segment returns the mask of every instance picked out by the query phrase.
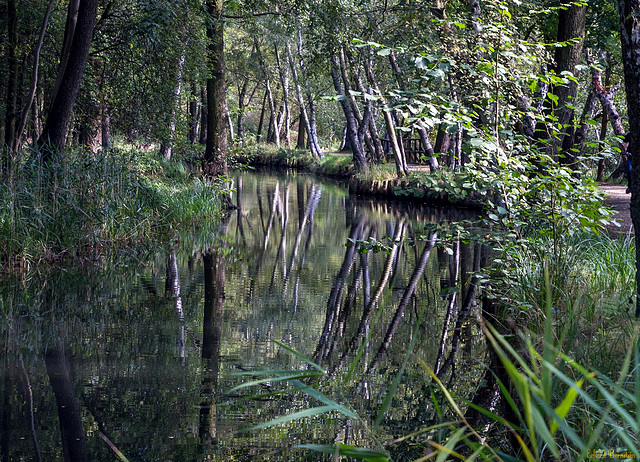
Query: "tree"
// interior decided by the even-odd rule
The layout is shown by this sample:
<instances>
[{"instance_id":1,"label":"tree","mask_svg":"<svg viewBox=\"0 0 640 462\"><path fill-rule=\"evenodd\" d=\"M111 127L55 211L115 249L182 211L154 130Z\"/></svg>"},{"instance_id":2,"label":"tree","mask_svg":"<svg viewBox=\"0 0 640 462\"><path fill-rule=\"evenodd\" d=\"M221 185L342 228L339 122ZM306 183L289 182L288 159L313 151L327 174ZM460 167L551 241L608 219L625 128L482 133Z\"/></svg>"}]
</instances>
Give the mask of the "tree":
<instances>
[{"instance_id":1,"label":"tree","mask_svg":"<svg viewBox=\"0 0 640 462\"><path fill-rule=\"evenodd\" d=\"M632 176L637 179L631 185L631 201L630 206L633 225L636 235L640 229L640 181L636 181L640 176L640 157L637 153L640 146L640 0L618 0L621 30L621 44L624 72L630 133L631 137L629 148L629 152L633 153L632 160ZM640 289L640 246L636 246L636 283ZM636 317L640 317L640 296L636 296Z\"/></svg>"},{"instance_id":2,"label":"tree","mask_svg":"<svg viewBox=\"0 0 640 462\"><path fill-rule=\"evenodd\" d=\"M203 162L203 171L205 176L214 178L226 175L227 171L227 153L228 149L227 132L227 113L224 45L223 0L207 0L206 5L209 16L207 23L207 36L210 42L207 48L207 59L210 74L207 80L207 142Z\"/></svg>"},{"instance_id":3,"label":"tree","mask_svg":"<svg viewBox=\"0 0 640 462\"><path fill-rule=\"evenodd\" d=\"M39 148L50 147L54 149L42 149L41 156L44 161L52 160L54 152L63 153L68 126L71 119L74 104L81 84L89 53L97 11L98 0L80 0L77 17L66 65L59 86L49 110L46 123L38 142Z\"/></svg>"}]
</instances>

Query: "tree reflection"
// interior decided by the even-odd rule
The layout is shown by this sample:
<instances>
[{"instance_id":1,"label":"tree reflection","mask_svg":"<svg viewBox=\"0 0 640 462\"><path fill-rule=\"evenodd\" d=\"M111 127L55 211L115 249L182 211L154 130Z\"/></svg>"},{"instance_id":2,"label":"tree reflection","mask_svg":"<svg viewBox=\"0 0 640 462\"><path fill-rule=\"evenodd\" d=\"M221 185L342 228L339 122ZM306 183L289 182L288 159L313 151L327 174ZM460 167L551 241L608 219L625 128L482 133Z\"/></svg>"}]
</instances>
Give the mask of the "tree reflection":
<instances>
[{"instance_id":1,"label":"tree reflection","mask_svg":"<svg viewBox=\"0 0 640 462\"><path fill-rule=\"evenodd\" d=\"M211 249L203 254L204 282L204 303L202 349L201 356L202 365L201 394L201 400L199 412L199 435L201 443L206 447L215 444L217 436L217 416L216 397L218 393L218 382L220 367L220 351L222 335L222 324L225 296L225 277L226 267L224 251L225 251L225 244L216 249ZM223 220L220 239L224 242L227 232L230 217L226 216Z\"/></svg>"},{"instance_id":2,"label":"tree reflection","mask_svg":"<svg viewBox=\"0 0 640 462\"><path fill-rule=\"evenodd\" d=\"M46 369L56 400L62 440L63 457L65 461L80 462L89 460L86 445L86 435L83 426L79 406L73 389L69 361L64 343L60 342L54 347L47 349L45 356Z\"/></svg>"}]
</instances>

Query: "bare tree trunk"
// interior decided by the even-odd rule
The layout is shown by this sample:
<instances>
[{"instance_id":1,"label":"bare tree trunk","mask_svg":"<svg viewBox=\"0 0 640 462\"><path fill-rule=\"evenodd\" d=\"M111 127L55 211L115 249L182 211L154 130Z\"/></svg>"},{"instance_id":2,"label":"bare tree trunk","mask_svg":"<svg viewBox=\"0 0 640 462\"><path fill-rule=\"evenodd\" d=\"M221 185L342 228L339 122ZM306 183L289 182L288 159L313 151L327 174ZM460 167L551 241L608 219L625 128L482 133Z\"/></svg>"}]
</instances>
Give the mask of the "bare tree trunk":
<instances>
[{"instance_id":1,"label":"bare tree trunk","mask_svg":"<svg viewBox=\"0 0 640 462\"><path fill-rule=\"evenodd\" d=\"M297 138L296 149L305 149L306 144L305 135L306 131L305 126L309 123L303 118L305 117L301 109L298 121L298 134Z\"/></svg>"},{"instance_id":2,"label":"bare tree trunk","mask_svg":"<svg viewBox=\"0 0 640 462\"><path fill-rule=\"evenodd\" d=\"M55 2L55 0L50 0L44 16L37 44L36 46L30 91L23 109L15 134L15 140L11 150L15 152L21 150L23 132L24 132L29 113L35 97L37 87L40 55L48 21Z\"/></svg>"},{"instance_id":3,"label":"bare tree trunk","mask_svg":"<svg viewBox=\"0 0 640 462\"><path fill-rule=\"evenodd\" d=\"M342 95L344 97L340 100L346 120L347 126L347 134L353 155L353 160L356 171L366 171L368 167L363 147L358 137L358 124L351 104L342 85L339 74L340 70L340 65L337 55L332 55L331 60L332 66L331 73L335 89L338 95Z\"/></svg>"},{"instance_id":4,"label":"bare tree trunk","mask_svg":"<svg viewBox=\"0 0 640 462\"><path fill-rule=\"evenodd\" d=\"M70 48L67 64L57 93L49 111L45 127L38 141L40 147L50 144L59 153L63 152L65 140L74 105L80 86L87 62L97 11L97 0L80 0L76 24ZM41 152L43 161L50 161L53 157L53 151L46 149Z\"/></svg>"},{"instance_id":5,"label":"bare tree trunk","mask_svg":"<svg viewBox=\"0 0 640 462\"><path fill-rule=\"evenodd\" d=\"M208 100L206 92L206 86L201 89L201 95L200 93L201 100L200 121L200 125L199 144L207 144L208 120L208 113L207 102Z\"/></svg>"},{"instance_id":6,"label":"bare tree trunk","mask_svg":"<svg viewBox=\"0 0 640 462\"><path fill-rule=\"evenodd\" d=\"M373 63L371 55L373 51L370 47L369 50L369 56L366 60L365 65L365 70L369 83L380 97L383 108L383 115L385 122L387 133L389 137L392 150L396 164L396 168L398 176L401 177L408 175L408 169L406 164L406 160L397 139L394 124L389 106L376 81L373 71Z\"/></svg>"},{"instance_id":7,"label":"bare tree trunk","mask_svg":"<svg viewBox=\"0 0 640 462\"><path fill-rule=\"evenodd\" d=\"M15 144L16 131L18 80L17 38L17 11L16 0L7 0L7 22L8 42L6 46L8 72L7 81L7 91L5 103L5 135L4 139L5 145L10 149L4 154L8 156L11 149ZM5 174L9 173L11 166L10 158L3 155L2 170Z\"/></svg>"},{"instance_id":8,"label":"bare tree trunk","mask_svg":"<svg viewBox=\"0 0 640 462\"><path fill-rule=\"evenodd\" d=\"M238 97L238 104L237 127L237 135L240 145L242 145L244 138L244 125L245 99L248 88L249 83L249 79L245 78L242 86L239 90ZM255 87L254 90L255 93Z\"/></svg>"},{"instance_id":9,"label":"bare tree trunk","mask_svg":"<svg viewBox=\"0 0 640 462\"><path fill-rule=\"evenodd\" d=\"M322 159L324 156L317 141L317 133L314 139L314 133L315 133L310 116L307 111L305 102L301 87L300 85L296 66L294 62L289 41L286 45L287 51L287 57L291 70L301 115L300 124L304 123L309 140L310 149L312 154ZM300 148L300 135L298 138L298 149L304 149L304 144Z\"/></svg>"},{"instance_id":10,"label":"bare tree trunk","mask_svg":"<svg viewBox=\"0 0 640 462\"><path fill-rule=\"evenodd\" d=\"M191 85L191 100L189 103L189 132L188 139L191 144L195 144L197 139L198 117L197 89L195 81L194 80Z\"/></svg>"},{"instance_id":11,"label":"bare tree trunk","mask_svg":"<svg viewBox=\"0 0 640 462\"><path fill-rule=\"evenodd\" d=\"M169 127L169 133L167 138L161 144L159 154L167 160L171 159L173 146L175 140L176 118L176 108L179 102L182 84L182 74L185 58L184 49L182 50L178 64L176 84L174 88L172 105L170 114Z\"/></svg>"},{"instance_id":12,"label":"bare tree trunk","mask_svg":"<svg viewBox=\"0 0 640 462\"><path fill-rule=\"evenodd\" d=\"M635 154L632 158L632 175L636 178L640 178L640 135L640 20L640 3L635 0L618 0L621 29L622 56L625 78L625 83L630 131L630 140L629 151ZM631 193L631 215L636 236L640 227L640 181L635 181L630 185ZM636 289L640 288L640 245L636 245ZM640 297L636 291L636 317L640 317Z\"/></svg>"},{"instance_id":13,"label":"bare tree trunk","mask_svg":"<svg viewBox=\"0 0 640 462\"><path fill-rule=\"evenodd\" d=\"M558 42L572 44L565 46L557 47L555 53L555 75L560 75L564 72L570 72L576 75L576 66L580 64L582 59L582 49L585 32L586 4L572 5L559 11L557 38ZM574 105L577 92L577 83L570 81L565 85L554 85L552 92L559 98L554 113L557 118L557 122L562 132L571 124L574 116L572 105ZM576 163L576 157L572 150L563 151L559 161L568 165ZM565 144L565 138L572 135L566 133L560 135L559 139L552 142L553 154ZM569 140L568 145L572 146L575 142Z\"/></svg>"},{"instance_id":14,"label":"bare tree trunk","mask_svg":"<svg viewBox=\"0 0 640 462\"><path fill-rule=\"evenodd\" d=\"M289 67L286 63L282 63L280 57L277 44L274 42L275 55L280 77L281 84L283 91L284 118L285 142L288 148L291 146L291 133L290 128L291 122L291 118L289 102Z\"/></svg>"},{"instance_id":15,"label":"bare tree trunk","mask_svg":"<svg viewBox=\"0 0 640 462\"><path fill-rule=\"evenodd\" d=\"M306 67L303 57L303 49L302 32L299 26L297 30L298 39L297 46L298 50L299 64L302 79L305 85L305 89L308 112L307 112L310 130L310 132L308 132L310 145L314 146L315 151L320 158L325 157L319 143L317 131L316 113L314 99L312 94Z\"/></svg>"},{"instance_id":16,"label":"bare tree trunk","mask_svg":"<svg viewBox=\"0 0 640 462\"><path fill-rule=\"evenodd\" d=\"M256 143L259 143L260 141L263 128L264 116L265 114L267 97L267 93L265 90L260 116L256 137Z\"/></svg>"},{"instance_id":17,"label":"bare tree trunk","mask_svg":"<svg viewBox=\"0 0 640 462\"><path fill-rule=\"evenodd\" d=\"M54 86L54 89L51 95L51 100L55 99L59 90L68 62L74 35L77 24L79 9L81 0L70 0L69 2L64 34L63 45L58 72Z\"/></svg>"},{"instance_id":18,"label":"bare tree trunk","mask_svg":"<svg viewBox=\"0 0 640 462\"><path fill-rule=\"evenodd\" d=\"M226 69L224 51L224 37L223 0L207 0L206 5L209 16L207 27L207 36L210 42L208 48L208 65L210 72L210 76L207 80L207 107L208 111L207 136L207 143L203 163L203 171L206 176L213 178L226 175L227 171L227 157L228 145L226 124L227 120L226 86L225 75Z\"/></svg>"},{"instance_id":19,"label":"bare tree trunk","mask_svg":"<svg viewBox=\"0 0 640 462\"><path fill-rule=\"evenodd\" d=\"M279 128L277 122L277 112L270 82L270 74L267 69L264 59L261 53L258 38L254 36L254 45L257 53L260 66L264 76L266 89L267 98L271 114L271 119L270 129L274 129L274 139L276 146L280 147L280 137Z\"/></svg>"}]
</instances>

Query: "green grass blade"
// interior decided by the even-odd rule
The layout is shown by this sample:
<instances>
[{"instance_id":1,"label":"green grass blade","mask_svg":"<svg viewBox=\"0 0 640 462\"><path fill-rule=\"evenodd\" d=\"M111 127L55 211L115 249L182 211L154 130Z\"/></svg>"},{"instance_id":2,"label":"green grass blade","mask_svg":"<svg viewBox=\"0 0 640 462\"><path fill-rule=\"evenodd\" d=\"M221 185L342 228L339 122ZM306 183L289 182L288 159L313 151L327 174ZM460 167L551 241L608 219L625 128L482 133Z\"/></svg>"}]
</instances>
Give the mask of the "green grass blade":
<instances>
[{"instance_id":1,"label":"green grass blade","mask_svg":"<svg viewBox=\"0 0 640 462\"><path fill-rule=\"evenodd\" d=\"M239 430L238 433L248 432L274 426L292 421L314 416L335 410L332 406L321 406L303 410L290 414L265 422Z\"/></svg>"},{"instance_id":2,"label":"green grass blade","mask_svg":"<svg viewBox=\"0 0 640 462\"><path fill-rule=\"evenodd\" d=\"M360 460L364 460L368 462L387 462L390 460L387 454L367 448L359 448L344 444L332 445L305 444L296 446L298 448L302 448L325 454L342 456Z\"/></svg>"},{"instance_id":3,"label":"green grass blade","mask_svg":"<svg viewBox=\"0 0 640 462\"><path fill-rule=\"evenodd\" d=\"M255 380L248 382L243 383L229 390L229 394L230 393L246 388L262 384L271 382L284 381L289 381L306 378L322 376L325 375L317 372L310 371L308 372L295 374L291 375L287 375L271 377Z\"/></svg>"},{"instance_id":4,"label":"green grass blade","mask_svg":"<svg viewBox=\"0 0 640 462\"><path fill-rule=\"evenodd\" d=\"M327 372L320 366L313 361L297 351L291 347L288 346L282 342L277 340L273 340L275 343L302 361L308 364L315 369L324 374Z\"/></svg>"}]
</instances>

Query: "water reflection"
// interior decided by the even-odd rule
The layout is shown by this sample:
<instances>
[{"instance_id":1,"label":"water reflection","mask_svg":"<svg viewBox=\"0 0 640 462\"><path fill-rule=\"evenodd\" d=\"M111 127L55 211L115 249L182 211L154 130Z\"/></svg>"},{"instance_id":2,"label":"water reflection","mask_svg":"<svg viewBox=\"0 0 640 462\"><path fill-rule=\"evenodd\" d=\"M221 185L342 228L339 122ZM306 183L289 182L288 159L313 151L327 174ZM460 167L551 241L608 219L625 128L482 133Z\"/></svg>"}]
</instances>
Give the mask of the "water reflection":
<instances>
[{"instance_id":1,"label":"water reflection","mask_svg":"<svg viewBox=\"0 0 640 462\"><path fill-rule=\"evenodd\" d=\"M119 452L130 460L217 460L242 459L299 460L304 453L295 444L342 442L370 447L374 434L357 423L329 414L256 432L237 433L242 428L318 405L308 395L283 391L286 384L266 383L229 394L232 387L249 380L251 371L305 369L306 365L272 341L281 340L330 371L329 379L312 383L328 395L349 403L364 419L382 422L374 437L385 442L429 424L438 418L432 402L429 375L420 363L425 362L460 395L473 399L486 372L480 362L489 360L475 319L479 314L478 271L488 257L481 246L456 238L443 244L431 224L462 217L435 210L350 197L345 189L304 176L277 176L249 174L234 178L234 210L218 231L181 237L179 245L133 259L120 256L35 276L27 283L4 280L0 286L1 327L4 334L2 381L3 406L2 451L4 461L38 457L38 453L63 459L75 442L74 448L93 460L113 460ZM384 243L384 252L362 252L358 242ZM56 413L61 399L69 403ZM413 453L404 446L401 458ZM62 301L52 309L50 299Z\"/></svg>"}]
</instances>

